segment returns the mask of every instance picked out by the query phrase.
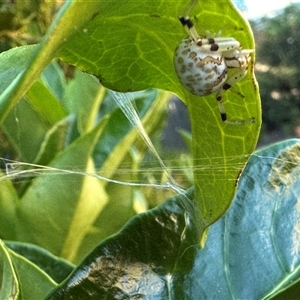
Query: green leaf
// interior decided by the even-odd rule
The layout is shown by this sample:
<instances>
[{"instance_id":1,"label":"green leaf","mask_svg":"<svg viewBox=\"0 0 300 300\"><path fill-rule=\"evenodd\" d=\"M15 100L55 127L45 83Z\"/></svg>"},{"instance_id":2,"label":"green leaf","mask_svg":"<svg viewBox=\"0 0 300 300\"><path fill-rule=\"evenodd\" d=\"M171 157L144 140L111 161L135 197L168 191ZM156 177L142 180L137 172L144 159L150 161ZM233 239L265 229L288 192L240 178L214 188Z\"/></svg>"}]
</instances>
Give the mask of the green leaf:
<instances>
[{"instance_id":1,"label":"green leaf","mask_svg":"<svg viewBox=\"0 0 300 300\"><path fill-rule=\"evenodd\" d=\"M38 153L35 160L35 164L42 165L48 165L55 156L55 155L61 151L71 143L69 136L75 122L75 117L71 115L64 119L58 122L46 133L42 144L41 145Z\"/></svg>"},{"instance_id":2,"label":"green leaf","mask_svg":"<svg viewBox=\"0 0 300 300\"><path fill-rule=\"evenodd\" d=\"M26 67L31 54L37 48L34 44L29 46L18 47L8 50L10 51L2 52L0 55L0 89L1 95L5 90L11 83L13 81L19 76L19 74L23 72Z\"/></svg>"},{"instance_id":3,"label":"green leaf","mask_svg":"<svg viewBox=\"0 0 300 300\"><path fill-rule=\"evenodd\" d=\"M58 99L62 100L65 92L65 88L67 87L65 76L61 68L58 63L54 62L52 62L43 72L41 76L42 79L45 85L46 85L51 89L53 93Z\"/></svg>"},{"instance_id":4,"label":"green leaf","mask_svg":"<svg viewBox=\"0 0 300 300\"><path fill-rule=\"evenodd\" d=\"M15 271L18 277L19 284L21 297L22 300L43 299L57 284L45 273L35 265L25 258L10 250L9 249L9 254L12 260Z\"/></svg>"},{"instance_id":5,"label":"green leaf","mask_svg":"<svg viewBox=\"0 0 300 300\"><path fill-rule=\"evenodd\" d=\"M33 263L42 270L46 273L55 281L59 283L63 281L72 271L75 266L63 259L57 257L52 254L44 249L35 245L31 244L16 242L9 241L5 241L5 245L18 254L24 257Z\"/></svg>"},{"instance_id":6,"label":"green leaf","mask_svg":"<svg viewBox=\"0 0 300 300\"><path fill-rule=\"evenodd\" d=\"M16 273L14 269L12 260L3 242L0 239L0 279L1 277L0 284L1 284L0 289L0 299L3 300L9 300L18 299L20 291L19 290L19 285Z\"/></svg>"},{"instance_id":7,"label":"green leaf","mask_svg":"<svg viewBox=\"0 0 300 300\"><path fill-rule=\"evenodd\" d=\"M69 113L76 114L77 118L78 126L78 131L82 134L92 129L96 123L99 107L104 97L106 91L100 84L98 80L94 77L88 74L81 72L77 69L71 82L67 86L64 93L63 102Z\"/></svg>"},{"instance_id":8,"label":"green leaf","mask_svg":"<svg viewBox=\"0 0 300 300\"><path fill-rule=\"evenodd\" d=\"M183 11L186 1L177 1L175 5L170 5L169 1L154 1L126 2L118 3L111 1L99 2L100 14L84 25L84 30L76 32L59 51L60 58L81 68L99 77L102 84L111 89L123 92L141 90L153 87L176 92L180 90L173 66L173 56L176 45L184 36L184 31L180 26L177 18Z\"/></svg>"},{"instance_id":9,"label":"green leaf","mask_svg":"<svg viewBox=\"0 0 300 300\"><path fill-rule=\"evenodd\" d=\"M92 252L74 271L69 278L56 289L51 294L47 299L64 299L68 298L77 299L95 298L110 299L126 297L140 299L147 297L154 299L184 299L176 297L175 289L181 284L178 280L182 274L186 273L193 265L198 246L198 238L200 234L197 219L197 210L192 200L192 193L186 193L185 195L173 197L160 206L146 213L138 215L134 218L116 235L108 239L98 246Z\"/></svg>"},{"instance_id":10,"label":"green leaf","mask_svg":"<svg viewBox=\"0 0 300 300\"><path fill-rule=\"evenodd\" d=\"M10 239L15 239L15 229L16 211L16 207L19 201L18 195L11 181L6 176L6 179L4 175L0 170L0 238L4 237Z\"/></svg>"},{"instance_id":11,"label":"green leaf","mask_svg":"<svg viewBox=\"0 0 300 300\"><path fill-rule=\"evenodd\" d=\"M230 1L198 2L186 7L186 1L178 1L174 6L167 1L156 1L128 2L117 3L113 1L98 2L92 1L83 2L79 1L66 2L49 29L43 41L36 49L24 72L15 79L0 97L0 121L4 117L20 97L24 94L40 73L55 55L99 77L105 86L120 91L133 91L153 87L174 92L184 99L189 108L193 134L193 150L194 160L197 167L195 173L195 191L197 200L207 226L217 220L229 206L235 191L235 183L248 158L255 147L260 127L261 118L260 111L260 101L251 63L248 74L232 91L228 91L224 98L229 118L244 118L255 117L257 123L246 126L238 126L226 125L221 122L216 102L213 95L201 100L184 90L176 77L173 66L174 49L186 34L176 18L187 10L191 16L195 16L195 24L201 34L208 30L215 32L221 30L224 37L231 36L240 41L244 48L253 49L255 45L249 25L234 8ZM216 168L202 168L209 165L221 166L216 172ZM77 26L72 26L75 18ZM205 173L198 171L205 169Z\"/></svg>"},{"instance_id":12,"label":"green leaf","mask_svg":"<svg viewBox=\"0 0 300 300\"><path fill-rule=\"evenodd\" d=\"M7 300L17 299L21 300L42 299L56 286L56 283L44 272L24 257L11 250L0 240L0 270L2 278L0 292L0 299Z\"/></svg>"},{"instance_id":13,"label":"green leaf","mask_svg":"<svg viewBox=\"0 0 300 300\"><path fill-rule=\"evenodd\" d=\"M94 147L106 123L105 119L88 134L78 139L56 156L54 160L46 167L41 169L40 172L44 171L29 187L23 196L18 207L18 222L16 223L17 239L21 241L31 242L49 250L54 254L68 259L73 260L80 245L82 240L101 211L106 204L107 198L101 182L94 176L88 176L88 174L95 174L95 170L91 156Z\"/></svg>"},{"instance_id":14,"label":"green leaf","mask_svg":"<svg viewBox=\"0 0 300 300\"><path fill-rule=\"evenodd\" d=\"M31 48L32 52L30 53L26 51L25 59L23 61L25 65L21 64L17 71L13 70L8 72L12 73L16 76L10 76L12 79L7 87L0 97L0 125L7 115L20 98L24 95L34 82L38 78L40 74L55 57L58 50L65 41L75 32L80 29L83 24L92 18L98 12L99 6L98 2L92 1L81 2L81 1L74 0L65 2L56 16L41 43L33 48ZM18 62L12 54L16 54L19 56L18 50L3 55L13 56L11 62L12 60L15 66ZM3 67L7 73L8 65L5 61ZM76 26L74 26L74 20L76 20Z\"/></svg>"},{"instance_id":15,"label":"green leaf","mask_svg":"<svg viewBox=\"0 0 300 300\"><path fill-rule=\"evenodd\" d=\"M98 174L112 180L115 180L124 183L118 185L113 182L103 182L109 199L109 201L93 225L92 229L85 238L78 253L76 261L86 254L86 249L93 249L100 241L117 232L130 218L136 214L133 207L133 201L135 189L127 183L136 182L139 178L139 170L136 170L132 158L128 153L132 150L133 145L137 147L141 158L145 155L147 147L139 145L141 144L137 130L133 127L119 108L113 110L106 116L109 118L106 126L98 142L95 147L93 155ZM155 90L147 90L149 91L132 93L132 97L140 118L147 132L151 133L162 120L164 114L166 102L169 100L169 93ZM110 92L103 102L104 108L113 100L110 96ZM126 168L125 172L121 171Z\"/></svg>"},{"instance_id":16,"label":"green leaf","mask_svg":"<svg viewBox=\"0 0 300 300\"><path fill-rule=\"evenodd\" d=\"M100 170L105 172L108 177L115 172L116 168L132 146L132 145L139 135L139 132L132 125L120 109L116 109L112 113L101 140L98 143L94 152L94 156L96 163ZM165 107L170 97L169 93L165 93L157 90L146 90L148 91L132 93L131 96L142 123L147 132L151 132L157 125L161 121ZM109 97L108 101L115 101L110 97Z\"/></svg>"},{"instance_id":17,"label":"green leaf","mask_svg":"<svg viewBox=\"0 0 300 300\"><path fill-rule=\"evenodd\" d=\"M204 164L205 168L196 168L195 175L195 192L199 199L199 205L204 217L205 221L210 224L217 220L227 210L234 196L236 187L236 182L248 159L250 154L254 151L257 141L261 123L260 97L258 91L258 87L254 78L252 63L250 63L248 74L237 86L228 91L224 95L224 102L227 112L228 118L237 119L246 119L250 117L255 117L256 123L251 125L237 126L227 124L223 124L220 120L220 115L216 103L215 95L210 96L205 99L198 99L194 96L186 95L192 124L192 133L195 138L193 140L193 152L195 165ZM231 5L233 4L222 2L221 6L217 0L216 2L205 2L205 7L197 17L200 20L204 20L210 15L212 32L217 32L220 28L222 31L222 36L232 36L242 43L244 49L254 49L254 42L252 33L248 24Z\"/></svg>"},{"instance_id":18,"label":"green leaf","mask_svg":"<svg viewBox=\"0 0 300 300\"><path fill-rule=\"evenodd\" d=\"M15 150L18 154L22 161L26 161L33 162L40 148L42 142L46 133L50 129L50 125L45 122L38 113L23 97L12 111L8 115L5 121L2 126L3 130L8 137Z\"/></svg>"},{"instance_id":19,"label":"green leaf","mask_svg":"<svg viewBox=\"0 0 300 300\"><path fill-rule=\"evenodd\" d=\"M26 94L26 98L32 107L34 108L44 121L52 126L66 116L66 112L65 110L59 101L46 85L45 85L39 80L34 83Z\"/></svg>"},{"instance_id":20,"label":"green leaf","mask_svg":"<svg viewBox=\"0 0 300 300\"><path fill-rule=\"evenodd\" d=\"M189 278L198 278L207 299L218 298L221 294L224 299L258 299L267 298L292 283L299 278L299 249L298 229L300 217L299 210L299 153L300 145L298 140L292 140L269 147L254 154L251 158L240 180L236 197L226 215L218 222L211 227L205 249L199 253L195 267ZM203 272L204 266L208 265L214 256L214 263ZM215 289L215 282L218 282L218 289Z\"/></svg>"},{"instance_id":21,"label":"green leaf","mask_svg":"<svg viewBox=\"0 0 300 300\"><path fill-rule=\"evenodd\" d=\"M82 132L83 137L69 146L70 135L74 122L73 115L58 122L41 136L35 151L39 150L34 159L34 165L15 165L15 169L8 173L9 177L22 171L22 187L19 191L21 202L16 198L17 203L11 202L11 208L14 212L17 206L18 216L9 214L0 218L8 224L3 231L3 238L10 239L19 239L24 242L36 243L52 251L57 255L67 255L67 249L64 254L60 248L65 242L69 231L73 231L70 224L74 211L81 209L79 203L92 198L91 205L103 196L103 190L97 193L99 182L102 188L107 187L109 204L103 206L103 211L97 213L97 208L93 209L94 218L90 217L84 221L85 210L79 213L79 220L74 216L74 225L77 229L83 221L89 224L81 232L82 236L77 234L72 243L72 256L66 256L74 261L78 261L101 240L118 231L135 213L133 206L133 195L134 189L130 186L126 187L126 182L137 181L138 170L133 170L127 174L114 175L124 160L132 166L132 161L128 160L128 153L135 142L139 149L139 155L143 156L147 148L140 145L139 134L117 106L112 112L106 115L107 123L102 125L100 138L96 139L97 129L93 131L95 140L87 137L89 133ZM140 117L147 131L151 132L161 123L161 119L164 115L165 106L170 94L152 89L151 91L131 93ZM30 139L35 133L30 131L35 129L28 119L35 120L26 111L18 108L24 100L17 105L11 115L11 125L8 129L13 130L16 143L23 151L27 149L29 154L34 153ZM86 100L76 104L71 103L76 97L67 96L63 101L70 99L70 106L79 117L85 114L88 118L89 113L84 111L87 102L93 102L100 89L94 78L89 75L80 73L79 78L89 86L94 86L93 91L86 93ZM18 139L19 126L13 123L17 108L21 112L18 123L32 126L27 130L32 133L28 137L25 126L24 139ZM84 173L98 173L106 178L124 182L124 185L117 186L113 184L107 186L107 181L101 182L91 178ZM91 161L85 162L86 156L90 154L92 150L95 159L96 169L92 167ZM83 95L86 90L82 85L75 90ZM90 115L94 115L95 105L90 105ZM107 97L106 104L113 101L112 97ZM62 229L67 235L57 234ZM32 225L36 229L28 231ZM53 239L56 233L60 238ZM12 235L16 227L17 234ZM90 182L86 185L79 182ZM3 212L7 213L8 205ZM85 154L80 157L81 150ZM29 109L34 114L35 110ZM41 196L44 201L39 201ZM119 218L113 218L116 214ZM20 147L26 145L29 147Z\"/></svg>"},{"instance_id":22,"label":"green leaf","mask_svg":"<svg viewBox=\"0 0 300 300\"><path fill-rule=\"evenodd\" d=\"M66 116L66 113L63 107L56 97L52 94L51 90L40 81L36 81L31 87L24 98L21 99L15 107L8 115L3 124L2 128L9 138L12 144L19 155L21 160L25 160L31 162L35 160L41 149L41 145L47 132L58 122Z\"/></svg>"},{"instance_id":23,"label":"green leaf","mask_svg":"<svg viewBox=\"0 0 300 300\"><path fill-rule=\"evenodd\" d=\"M195 175L195 193L205 223L209 225L216 221L226 210L229 206L235 193L235 183L249 156L255 148L261 123L260 100L253 72L253 63L250 63L248 75L231 91L225 92L224 100L229 118L240 119L255 117L257 123L245 126L226 125L222 123L214 95L202 98L191 95L181 86L174 72L173 61L174 50L176 46L185 36L177 17L185 12L186 1L177 1L175 6L168 1L117 2L107 1L102 4L100 14L85 25L83 30L76 33L60 50L59 54L62 59L98 76L103 84L109 88L124 92L145 89L151 87L172 91L181 97L188 104L192 126L193 138L193 154L196 168ZM240 41L245 49L254 49L254 39L249 25L235 9L230 1L199 1L191 9L190 14L195 17L195 23L200 33L204 35L205 31L217 32L221 30L224 37L233 37ZM206 167L216 164L219 168Z\"/></svg>"},{"instance_id":24,"label":"green leaf","mask_svg":"<svg viewBox=\"0 0 300 300\"><path fill-rule=\"evenodd\" d=\"M82 299L88 295L98 298L135 297L154 299L268 299L298 281L300 269L299 225L300 221L299 205L300 167L300 140L292 140L280 143L257 152L251 157L239 182L238 191L230 208L225 215L210 227L207 241L204 249L200 250L198 244L198 235L202 233L198 223L198 211L191 199L194 195L188 194L171 198L157 208L135 217L116 235L108 239L95 248L78 266L66 281L57 287L47 299Z\"/></svg>"}]
</instances>

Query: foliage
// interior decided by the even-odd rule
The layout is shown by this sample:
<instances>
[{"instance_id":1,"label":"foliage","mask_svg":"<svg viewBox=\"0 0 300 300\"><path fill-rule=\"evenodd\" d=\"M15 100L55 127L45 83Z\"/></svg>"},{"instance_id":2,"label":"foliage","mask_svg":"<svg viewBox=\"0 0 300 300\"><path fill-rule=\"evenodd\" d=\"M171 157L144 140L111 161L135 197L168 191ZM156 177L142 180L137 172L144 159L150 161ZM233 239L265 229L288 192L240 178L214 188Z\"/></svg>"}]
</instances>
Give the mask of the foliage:
<instances>
[{"instance_id":1,"label":"foliage","mask_svg":"<svg viewBox=\"0 0 300 300\"><path fill-rule=\"evenodd\" d=\"M213 95L200 100L184 91L177 80L173 70L173 50L184 35L176 19L180 13L191 10L198 27L217 32L222 28L223 35L236 37L246 49L255 47L250 28L229 2L194 3L195 7L188 7L184 1L178 1L173 7L166 1L119 2L69 1L63 5L39 44L10 49L0 55L0 111L1 129L16 160L5 162L5 169L0 179L0 236L5 242L1 242L0 269L2 273L0 294L3 299L43 299L126 298L131 297L149 299L209 299L220 296L228 298L257 298L270 297L296 281L299 276L298 271L296 230L299 218L294 209L297 205L298 165L299 142L294 141L274 146L256 154L250 160L240 179L236 196L229 211L224 215L232 200L240 173L256 145L260 124L259 96L251 65L247 77L232 90L226 93L225 102L229 114L242 118L253 116L257 119L254 125L237 127L222 124ZM148 134L158 129L165 116L165 107L170 95L166 90L178 94L188 105L193 131L192 148L195 187L174 195L152 210L146 211L145 190L133 184L146 182L139 170L147 150L136 131L113 100L120 97L133 103ZM94 77L76 69L72 75L65 78L59 65L51 60L56 57L98 77L102 84ZM284 232L276 223L281 209L286 216L289 224ZM174 187L161 175L151 177L160 179L149 187ZM260 280L269 276L269 269L260 267L263 260L275 273L270 280ZM199 241L208 233L204 249L199 249ZM106 89L102 85L118 91L131 93L123 94ZM58 257L73 261L74 266ZM268 253L261 251L267 245Z\"/></svg>"},{"instance_id":2,"label":"foliage","mask_svg":"<svg viewBox=\"0 0 300 300\"><path fill-rule=\"evenodd\" d=\"M103 242L77 267L69 278L60 285L48 299L84 299L91 295L95 295L110 299L117 296L144 299L268 299L299 279L299 236L297 230L299 223L299 157L300 145L299 140L291 140L256 152L251 158L239 183L239 187L232 205L225 215L211 227L205 248L201 250L197 246L198 230L194 215L195 209L193 201L185 201L189 194L178 196L170 199L155 209L135 217L115 236ZM102 282L92 286L91 282Z\"/></svg>"},{"instance_id":3,"label":"foliage","mask_svg":"<svg viewBox=\"0 0 300 300\"><path fill-rule=\"evenodd\" d=\"M173 52L176 45L182 37L182 32L178 30L178 21L176 17L184 8L184 2L180 2L171 9L168 4L163 2L156 14L157 7L156 3L141 3L132 7L126 3L114 8L115 2L106 2L105 6L101 8L101 16L94 17L100 7L96 2L80 4L81 13L76 9L77 2L70 2L63 7L47 33L44 40L36 47L34 56L27 62L23 73L7 87L0 100L0 120L4 119L13 106L26 91L36 77L40 69L46 67L52 57L58 55L67 62L71 62L97 75L105 85L114 89L124 91L154 87L173 91L186 100L191 116L193 134L200 137L205 131L206 139L193 139L194 159L213 156L213 160L208 163L219 164L224 166L218 175L223 179L224 175L228 180L216 182L216 174L208 169L205 177L199 172L195 172L196 194L198 203L200 207L204 226L208 226L217 220L226 210L230 204L235 190L235 181L240 171L230 167L233 163L237 165L244 165L255 146L260 125L260 114L258 90L250 73L239 85L235 92L229 91L225 99L227 103L232 105L232 111L228 113L236 115L243 119L253 115L256 119L256 123L252 126L219 126L220 119L214 96L207 97L207 101L201 101L196 97L184 91L176 78L173 69ZM252 36L248 34L248 26L230 4L216 5L212 11L212 4L199 3L194 9L200 10L199 20L211 20L209 26L211 30L216 31L221 27L227 28L227 18L219 18L225 10L228 21L233 24L223 35L234 35L246 48L254 48ZM133 10L147 13L148 19L135 17L133 26L131 16L124 20L124 12ZM123 39L127 36L130 41L136 37L132 43L133 53L129 51L128 41ZM166 27L172 34L170 39L166 42ZM89 40L93 48L87 49L78 45L88 45ZM216 147L212 146L215 140L224 141ZM146 30L142 36L147 38L140 39L140 33L143 26ZM148 69L144 76L139 76L142 69ZM112 57L118 57L116 64L111 63ZM77 18L77 28L73 26L73 18ZM153 8L153 14L148 15L149 7ZM216 191L216 195L212 196L211 191L213 187ZM109 17L112 9L114 10L114 18ZM149 25L156 30L149 33ZM247 102L241 102L242 95L246 98ZM223 20L223 25L217 19ZM109 26L109 21L115 22ZM119 57L124 59L119 62ZM124 32L124 26L128 24ZM135 52L139 49L139 55ZM157 73L157 69L163 70ZM224 156L230 158L224 160ZM231 161L234 155L235 161ZM115 19L119 14L120 18Z\"/></svg>"}]
</instances>

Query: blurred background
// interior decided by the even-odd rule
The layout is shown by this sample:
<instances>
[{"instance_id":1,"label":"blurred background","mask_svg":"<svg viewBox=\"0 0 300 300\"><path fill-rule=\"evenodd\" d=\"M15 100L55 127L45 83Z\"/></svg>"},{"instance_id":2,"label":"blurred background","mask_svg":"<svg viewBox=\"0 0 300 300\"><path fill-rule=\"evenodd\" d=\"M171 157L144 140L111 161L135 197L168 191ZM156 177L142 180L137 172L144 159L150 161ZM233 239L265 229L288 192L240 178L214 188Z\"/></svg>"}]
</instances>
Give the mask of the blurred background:
<instances>
[{"instance_id":1,"label":"blurred background","mask_svg":"<svg viewBox=\"0 0 300 300\"><path fill-rule=\"evenodd\" d=\"M300 59L299 55L300 45L300 1L294 1L281 0L271 1L261 1L258 6L256 1L246 0L245 2L237 0L237 4L243 11L249 20L253 30L256 43L256 63L255 68L257 80L259 82L263 114L263 123L259 142L260 146L289 138L300 138Z\"/></svg>"}]
</instances>

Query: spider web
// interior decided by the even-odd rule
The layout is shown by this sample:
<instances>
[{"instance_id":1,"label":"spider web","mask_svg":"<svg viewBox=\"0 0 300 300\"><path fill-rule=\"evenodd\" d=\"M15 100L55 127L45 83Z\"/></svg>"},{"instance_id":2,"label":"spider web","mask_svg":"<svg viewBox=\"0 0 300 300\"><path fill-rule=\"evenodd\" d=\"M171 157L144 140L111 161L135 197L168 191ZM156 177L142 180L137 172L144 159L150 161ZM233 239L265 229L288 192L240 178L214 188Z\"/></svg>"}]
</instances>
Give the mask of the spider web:
<instances>
[{"instance_id":1,"label":"spider web","mask_svg":"<svg viewBox=\"0 0 300 300\"><path fill-rule=\"evenodd\" d=\"M114 184L136 187L145 187L160 190L170 190L181 195L185 195L185 189L193 184L193 172L197 171L197 176L203 176L209 180L212 175L211 169L215 170L214 171L212 180L225 181L231 180L233 181L237 180L224 177L224 170L238 172L244 168L244 164L237 164L237 158L242 156L235 156L227 157L226 165L220 164L220 157L213 157L197 159L192 160L189 155L176 153L174 158L170 159L162 159L152 142L144 127L140 118L134 106L134 96L130 93L120 93L111 91L111 95L119 107L125 115L133 127L135 127L154 158L154 160L149 160L141 162L138 169L132 169L132 162L128 163L122 163L122 167L117 170L116 174L121 176L131 174L139 175L134 177L130 182L127 176L125 180L119 179L113 179L105 174L111 170L102 171L95 173L89 173L84 171L86 166L77 165L76 170L72 169L60 168L12 160L0 157L0 162L3 166L3 173L0 173L0 181L6 180L10 180L19 182L45 174L58 175L56 174L88 176L96 178L102 181ZM153 180L156 176L164 179L160 182ZM250 155L244 155L243 158L249 159ZM152 174L151 178L147 178L147 174ZM18 126L18 121L16 116L16 125Z\"/></svg>"},{"instance_id":2,"label":"spider web","mask_svg":"<svg viewBox=\"0 0 300 300\"><path fill-rule=\"evenodd\" d=\"M148 160L139 164L139 169L132 170L132 163L122 163L122 167L116 171L118 175L134 173L139 175L148 174L156 175L164 178L163 183L151 182L151 179L143 179L146 181L141 181L141 176L134 181L124 180L115 180L105 175L105 170L98 173L88 173L84 171L85 166L77 166L76 170L72 169L65 169L20 161L12 160L0 156L0 161L3 167L4 173L0 174L0 181L7 179L21 181L31 177L34 178L45 173L53 175L62 174L68 175L73 174L84 176L90 176L106 182L122 185L141 187L150 187L156 189L168 189L180 194L184 195L185 191L184 186L192 185L192 177L195 170L200 174L207 177L212 172L205 172L214 168L215 173L215 177L219 180L229 180L224 177L224 169L232 169L238 172L244 165L237 165L236 160L236 156L229 157L228 160L232 159L232 164L220 165L220 161L219 157L207 158L193 160L186 154L174 154L181 156L170 159L162 159L159 154L146 131L138 114L134 106L134 96L130 93L120 93L111 91L110 94L129 121L132 126L136 128L140 136L148 148L155 160ZM181 173L181 181L179 184L177 179L175 179L173 174L178 174ZM19 126L17 116L15 116L16 120L16 126Z\"/></svg>"},{"instance_id":3,"label":"spider web","mask_svg":"<svg viewBox=\"0 0 300 300\"><path fill-rule=\"evenodd\" d=\"M5 173L0 174L0 181L7 179L21 181L26 178L35 177L45 173L53 175L62 174L68 175L73 174L84 176L90 176L106 182L123 185L138 187L148 187L156 189L168 189L180 194L184 195L185 191L184 186L192 185L193 172L197 170L197 174L207 178L207 176L213 176L207 170L214 170L214 176L213 180L217 179L218 181L227 180L235 180L233 179L224 178L224 169L239 172L245 165L237 163L237 159L241 156L235 156L227 157L227 166L220 164L220 157L212 157L193 160L186 154L181 154L176 153L177 156L173 159L162 159L152 142L144 127L138 114L134 106L134 98L132 93L125 93L111 92L112 97L130 122L132 126L136 128L140 136L156 160L148 160L140 163L138 170L133 170L131 163L122 163L121 167L116 172L118 175L135 173L141 175L150 174L165 178L163 183L154 182L149 179L145 179L141 180L141 176L131 181L127 180L118 180L110 178L105 175L106 171L102 171L99 173L89 173L84 171L84 166L77 166L76 170L72 169L65 169L7 159L0 156L0 161L4 168ZM251 155L245 155L248 159ZM182 175L175 175L180 173Z\"/></svg>"}]
</instances>

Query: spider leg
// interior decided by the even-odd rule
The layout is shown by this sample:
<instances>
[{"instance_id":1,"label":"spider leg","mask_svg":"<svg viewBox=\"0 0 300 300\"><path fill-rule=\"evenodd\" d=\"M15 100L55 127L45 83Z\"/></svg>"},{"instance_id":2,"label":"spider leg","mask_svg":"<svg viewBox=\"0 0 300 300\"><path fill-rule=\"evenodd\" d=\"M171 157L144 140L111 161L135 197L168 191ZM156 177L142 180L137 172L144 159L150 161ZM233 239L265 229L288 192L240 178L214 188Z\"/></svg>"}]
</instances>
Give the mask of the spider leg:
<instances>
[{"instance_id":1,"label":"spider leg","mask_svg":"<svg viewBox=\"0 0 300 300\"><path fill-rule=\"evenodd\" d=\"M207 68L207 65L212 67L218 71L218 67L214 62L212 56L215 55L220 63L219 72L218 74L227 74L227 69L232 68L237 70L233 75L226 80L225 76L220 76L217 85L215 81L209 82L204 86L200 84L199 94L196 95L206 95L214 92L209 88L212 86L216 92L216 99L218 103L219 111L223 122L229 124L238 125L251 124L255 122L254 117L244 120L227 120L227 117L225 107L223 103L223 93L229 89L246 75L250 58L250 54L254 50L243 50L239 42L231 37L220 37L210 38L213 36L210 34L205 37L200 36L189 17L180 16L179 20L189 35L189 38L182 41L193 46L193 50L192 54L201 56L200 60L206 63L194 66L200 68L201 72L205 72L210 69L204 68L204 64ZM184 84L187 88L194 84L194 83ZM193 66L195 65L196 61L189 63ZM190 77L196 77L191 72ZM180 78L182 74L177 72ZM223 61L224 61L226 66L225 67ZM183 61L185 60L181 57Z\"/></svg>"},{"instance_id":2,"label":"spider leg","mask_svg":"<svg viewBox=\"0 0 300 300\"><path fill-rule=\"evenodd\" d=\"M229 51L233 49L238 49L240 46L239 42L235 40L236 39L230 37L226 38L219 37L215 38L202 38L198 33L193 23L189 17L185 17L181 16L180 15L179 20L184 27L187 32L192 38L198 46L208 51Z\"/></svg>"},{"instance_id":3,"label":"spider leg","mask_svg":"<svg viewBox=\"0 0 300 300\"><path fill-rule=\"evenodd\" d=\"M200 39L200 37L197 31L189 17L187 17L179 16L179 20L184 27L188 34L192 37L194 41L196 41Z\"/></svg>"},{"instance_id":4,"label":"spider leg","mask_svg":"<svg viewBox=\"0 0 300 300\"><path fill-rule=\"evenodd\" d=\"M236 68L244 70L246 72L250 58L250 54L254 51L253 50L247 49L243 50L239 49L234 49L234 50L227 52L224 55L224 59L227 67L230 68ZM243 77L242 75L241 79Z\"/></svg>"},{"instance_id":5,"label":"spider leg","mask_svg":"<svg viewBox=\"0 0 300 300\"><path fill-rule=\"evenodd\" d=\"M203 48L208 51L214 51L219 52L230 51L236 49L238 49L240 46L239 42L237 41L233 38L211 38L209 39L198 39L200 40L196 41L197 45L202 47Z\"/></svg>"},{"instance_id":6,"label":"spider leg","mask_svg":"<svg viewBox=\"0 0 300 300\"><path fill-rule=\"evenodd\" d=\"M229 89L246 75L247 71L246 69L243 69L232 76L228 78L228 79L221 88L217 91L216 96L216 98L221 118L224 123L235 125L244 125L251 124L255 123L255 118L253 117L243 120L228 120L225 108L223 101L223 93Z\"/></svg>"}]
</instances>

